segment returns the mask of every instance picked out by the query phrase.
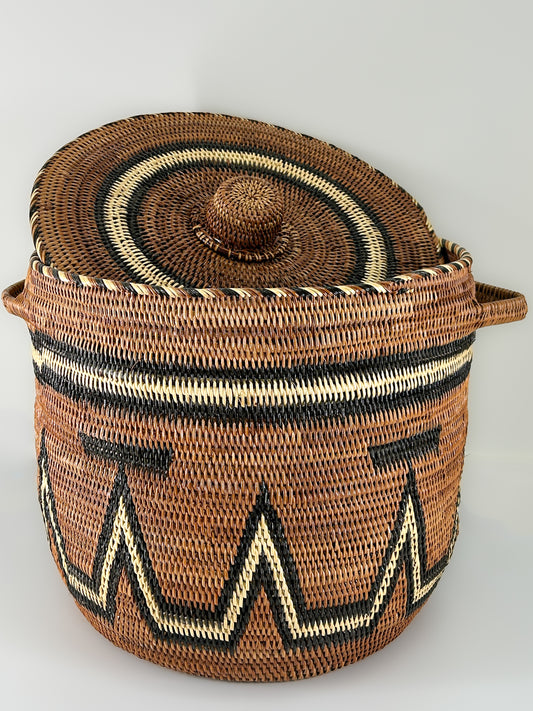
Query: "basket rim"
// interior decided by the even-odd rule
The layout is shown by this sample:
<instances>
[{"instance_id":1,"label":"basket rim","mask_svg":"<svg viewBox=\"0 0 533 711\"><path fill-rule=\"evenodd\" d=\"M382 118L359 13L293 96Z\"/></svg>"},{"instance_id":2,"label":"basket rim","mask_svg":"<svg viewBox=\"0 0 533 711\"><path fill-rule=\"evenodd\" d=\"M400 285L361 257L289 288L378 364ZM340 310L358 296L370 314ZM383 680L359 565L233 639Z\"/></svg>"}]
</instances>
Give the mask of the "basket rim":
<instances>
[{"instance_id":1,"label":"basket rim","mask_svg":"<svg viewBox=\"0 0 533 711\"><path fill-rule=\"evenodd\" d=\"M174 287L133 282L94 277L60 270L42 261L35 251L30 260L30 270L38 273L49 279L83 288L96 288L118 293L131 293L139 295L156 295L174 298L186 297L215 298L228 297L253 298L298 298L321 297L328 295L341 296L350 296L363 293L381 294L386 293L396 293L409 283L434 279L456 271L470 269L473 259L469 252L458 244L437 237L440 250L451 256L452 261L409 272L379 281L366 281L350 284L323 286L267 287L260 288L242 287L220 287L198 288L180 286Z\"/></svg>"}]
</instances>

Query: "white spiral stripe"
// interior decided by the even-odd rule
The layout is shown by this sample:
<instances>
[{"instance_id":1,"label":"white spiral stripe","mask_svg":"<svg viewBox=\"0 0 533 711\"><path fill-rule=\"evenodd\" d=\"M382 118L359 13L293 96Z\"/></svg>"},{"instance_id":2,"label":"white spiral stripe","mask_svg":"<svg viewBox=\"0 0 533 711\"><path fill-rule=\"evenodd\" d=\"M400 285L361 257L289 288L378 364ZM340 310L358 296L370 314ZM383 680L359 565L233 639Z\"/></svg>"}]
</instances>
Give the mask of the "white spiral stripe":
<instances>
[{"instance_id":1,"label":"white spiral stripe","mask_svg":"<svg viewBox=\"0 0 533 711\"><path fill-rule=\"evenodd\" d=\"M131 196L138 187L162 170L175 170L192 163L203 161L224 165L244 165L254 168L272 171L281 177L289 177L313 188L334 201L357 228L368 255L364 270L364 280L378 281L387 276L387 257L383 236L373 221L346 192L336 186L332 182L288 161L248 152L225 149L192 148L172 151L144 159L127 170L113 183L104 200L103 215L108 237L115 251L125 263L144 279L150 283L176 287L181 285L154 265L137 246L128 228L128 208Z\"/></svg>"}]
</instances>

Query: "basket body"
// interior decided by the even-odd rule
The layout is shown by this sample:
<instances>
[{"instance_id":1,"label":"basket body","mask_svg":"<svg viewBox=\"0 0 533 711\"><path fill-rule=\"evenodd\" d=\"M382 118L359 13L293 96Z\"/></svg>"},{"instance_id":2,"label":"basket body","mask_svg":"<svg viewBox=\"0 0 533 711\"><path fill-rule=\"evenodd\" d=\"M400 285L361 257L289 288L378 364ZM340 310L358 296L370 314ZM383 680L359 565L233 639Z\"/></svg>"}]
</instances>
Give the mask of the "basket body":
<instances>
[{"instance_id":1,"label":"basket body","mask_svg":"<svg viewBox=\"0 0 533 711\"><path fill-rule=\"evenodd\" d=\"M143 293L52 277L44 266L30 268L19 306L31 330L36 378L36 442L39 465L39 497L54 559L80 610L99 631L117 645L153 662L196 674L235 680L285 680L315 675L355 661L384 646L404 629L435 587L450 556L457 532L457 509L467 423L467 389L474 331L488 320L466 260L441 271L392 282L374 292L358 289L301 296L207 294L169 298L146 288Z\"/></svg>"}]
</instances>

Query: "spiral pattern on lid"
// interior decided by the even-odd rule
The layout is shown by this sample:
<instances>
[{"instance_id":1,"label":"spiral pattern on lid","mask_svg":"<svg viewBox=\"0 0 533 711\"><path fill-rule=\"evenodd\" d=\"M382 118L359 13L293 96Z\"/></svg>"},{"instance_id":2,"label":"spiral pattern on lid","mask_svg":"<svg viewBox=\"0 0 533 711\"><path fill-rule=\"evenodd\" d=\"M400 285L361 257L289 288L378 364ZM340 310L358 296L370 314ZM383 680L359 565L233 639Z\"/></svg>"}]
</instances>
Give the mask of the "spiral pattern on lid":
<instances>
[{"instance_id":1,"label":"spiral pattern on lid","mask_svg":"<svg viewBox=\"0 0 533 711\"><path fill-rule=\"evenodd\" d=\"M422 209L412 197L390 179L361 160L329 144L276 126L238 118L213 114L173 113L141 116L112 123L78 137L55 154L44 167L35 183L32 204L32 227L38 255L44 263L67 272L118 281L129 281L167 287L271 287L322 286L376 281L439 263L437 241Z\"/></svg>"}]
</instances>

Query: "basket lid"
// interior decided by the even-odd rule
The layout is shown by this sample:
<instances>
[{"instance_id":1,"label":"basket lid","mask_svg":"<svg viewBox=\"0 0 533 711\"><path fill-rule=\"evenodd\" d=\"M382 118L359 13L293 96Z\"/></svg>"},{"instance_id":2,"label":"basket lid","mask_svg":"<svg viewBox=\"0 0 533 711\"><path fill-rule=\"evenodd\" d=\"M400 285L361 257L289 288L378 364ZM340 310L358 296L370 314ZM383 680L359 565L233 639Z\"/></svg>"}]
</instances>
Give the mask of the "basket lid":
<instances>
[{"instance_id":1,"label":"basket lid","mask_svg":"<svg viewBox=\"0 0 533 711\"><path fill-rule=\"evenodd\" d=\"M31 209L33 236L40 261L62 271L106 279L170 287L283 287L345 285L388 278L439 263L438 242L419 204L393 181L363 161L330 144L276 126L235 117L201 113L171 113L139 116L109 124L80 136L57 152L44 166L35 182Z\"/></svg>"}]
</instances>

